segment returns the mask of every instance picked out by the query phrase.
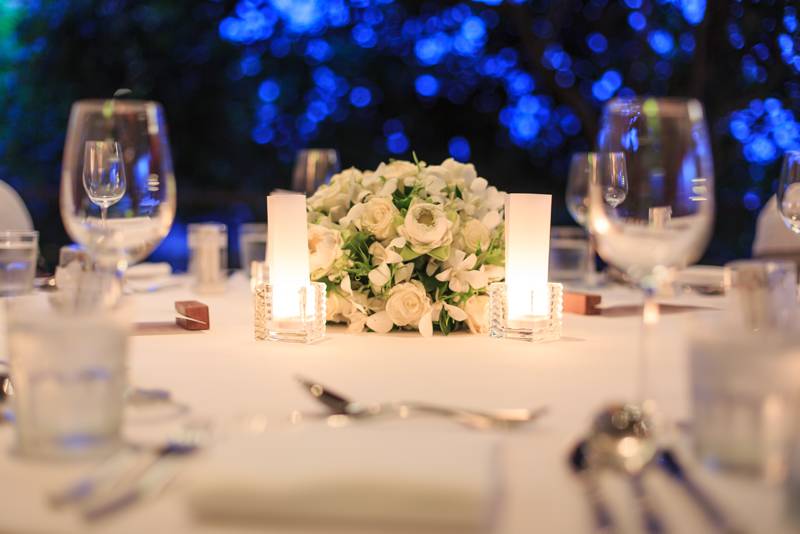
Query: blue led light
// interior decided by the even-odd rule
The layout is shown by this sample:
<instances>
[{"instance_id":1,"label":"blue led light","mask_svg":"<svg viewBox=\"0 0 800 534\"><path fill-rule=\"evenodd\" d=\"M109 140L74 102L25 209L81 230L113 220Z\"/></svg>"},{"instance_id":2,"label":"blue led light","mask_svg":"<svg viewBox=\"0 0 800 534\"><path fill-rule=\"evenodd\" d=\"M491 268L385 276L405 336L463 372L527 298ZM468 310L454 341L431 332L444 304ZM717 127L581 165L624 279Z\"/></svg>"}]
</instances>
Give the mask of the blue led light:
<instances>
[{"instance_id":1,"label":"blue led light","mask_svg":"<svg viewBox=\"0 0 800 534\"><path fill-rule=\"evenodd\" d=\"M608 44L607 39L602 34L594 32L588 35L586 39L587 45L591 51L598 54L606 51Z\"/></svg>"},{"instance_id":2,"label":"blue led light","mask_svg":"<svg viewBox=\"0 0 800 534\"><path fill-rule=\"evenodd\" d=\"M396 132L388 135L386 141L386 146L389 152L396 154L401 154L406 152L409 148L409 141L406 135L402 132Z\"/></svg>"},{"instance_id":3,"label":"blue led light","mask_svg":"<svg viewBox=\"0 0 800 534\"><path fill-rule=\"evenodd\" d=\"M248 76L253 76L257 74L261 71L261 63L257 57L248 55L243 58L240 62L240 69L243 75Z\"/></svg>"},{"instance_id":4,"label":"blue led light","mask_svg":"<svg viewBox=\"0 0 800 534\"><path fill-rule=\"evenodd\" d=\"M624 2L629 9L640 9L642 6L642 0L624 0Z\"/></svg>"},{"instance_id":5,"label":"blue led light","mask_svg":"<svg viewBox=\"0 0 800 534\"><path fill-rule=\"evenodd\" d=\"M424 74L417 77L415 81L415 89L418 94L425 97L433 97L438 93L440 84L437 78L429 74Z\"/></svg>"},{"instance_id":6,"label":"blue led light","mask_svg":"<svg viewBox=\"0 0 800 534\"><path fill-rule=\"evenodd\" d=\"M418 40L414 48L415 54L419 61L424 65L433 65L439 63L450 48L450 39L445 33L439 33L429 37Z\"/></svg>"},{"instance_id":7,"label":"blue led light","mask_svg":"<svg viewBox=\"0 0 800 534\"><path fill-rule=\"evenodd\" d=\"M706 0L680 0L681 11L686 21L692 25L696 25L702 22L705 15L706 7Z\"/></svg>"},{"instance_id":8,"label":"blue led light","mask_svg":"<svg viewBox=\"0 0 800 534\"><path fill-rule=\"evenodd\" d=\"M629 14L627 20L630 27L636 31L640 31L644 30L647 24L647 20L645 16L640 12L636 11Z\"/></svg>"},{"instance_id":9,"label":"blue led light","mask_svg":"<svg viewBox=\"0 0 800 534\"><path fill-rule=\"evenodd\" d=\"M465 20L461 28L461 32L467 39L475 41L483 39L486 33L486 26L484 22L480 17L475 16L471 16Z\"/></svg>"},{"instance_id":10,"label":"blue led light","mask_svg":"<svg viewBox=\"0 0 800 534\"><path fill-rule=\"evenodd\" d=\"M740 118L733 118L729 124L729 128L731 133L737 140L742 141L746 140L750 136L750 131L748 126L746 122Z\"/></svg>"},{"instance_id":11,"label":"blue led light","mask_svg":"<svg viewBox=\"0 0 800 534\"><path fill-rule=\"evenodd\" d=\"M509 93L516 96L522 95L531 92L535 86L533 78L526 72L520 70L516 70L507 75L507 85Z\"/></svg>"},{"instance_id":12,"label":"blue led light","mask_svg":"<svg viewBox=\"0 0 800 534\"><path fill-rule=\"evenodd\" d=\"M371 91L367 88L362 86L357 86L352 89L350 95L350 101L352 105L356 107L361 108L368 106L372 99Z\"/></svg>"},{"instance_id":13,"label":"blue led light","mask_svg":"<svg viewBox=\"0 0 800 534\"><path fill-rule=\"evenodd\" d=\"M742 198L742 202L745 208L750 211L758 211L761 207L761 200L758 194L752 191L747 191Z\"/></svg>"},{"instance_id":14,"label":"blue led light","mask_svg":"<svg viewBox=\"0 0 800 534\"><path fill-rule=\"evenodd\" d=\"M691 53L694 51L696 45L695 40L693 35L689 33L685 33L680 36L679 41L679 46L684 52Z\"/></svg>"},{"instance_id":15,"label":"blue led light","mask_svg":"<svg viewBox=\"0 0 800 534\"><path fill-rule=\"evenodd\" d=\"M452 138L451 138L448 144L448 150L450 155L457 160L464 162L468 162L470 158L471 152L470 145L467 139L461 136L457 136Z\"/></svg>"},{"instance_id":16,"label":"blue led light","mask_svg":"<svg viewBox=\"0 0 800 534\"><path fill-rule=\"evenodd\" d=\"M276 100L280 95L280 87L278 83L273 80L269 79L262 82L259 87L258 94L260 99L265 102L272 102Z\"/></svg>"},{"instance_id":17,"label":"blue led light","mask_svg":"<svg viewBox=\"0 0 800 534\"><path fill-rule=\"evenodd\" d=\"M313 39L307 43L305 52L306 56L318 62L323 62L330 58L333 52L331 47L324 39Z\"/></svg>"},{"instance_id":18,"label":"blue led light","mask_svg":"<svg viewBox=\"0 0 800 534\"><path fill-rule=\"evenodd\" d=\"M658 54L663 56L669 54L673 51L675 43L672 35L667 31L659 29L652 31L648 34L648 43L653 50Z\"/></svg>"},{"instance_id":19,"label":"blue led light","mask_svg":"<svg viewBox=\"0 0 800 534\"><path fill-rule=\"evenodd\" d=\"M795 33L798 29L798 20L795 9L787 6L783 19L783 24L787 31L791 33Z\"/></svg>"},{"instance_id":20,"label":"blue led light","mask_svg":"<svg viewBox=\"0 0 800 534\"><path fill-rule=\"evenodd\" d=\"M377 43L377 37L375 32L370 25L362 24L358 24L353 27L351 33L354 41L360 46L367 48L373 48Z\"/></svg>"},{"instance_id":21,"label":"blue led light","mask_svg":"<svg viewBox=\"0 0 800 534\"><path fill-rule=\"evenodd\" d=\"M384 123L383 128L383 133L388 137L390 134L403 131L403 125L401 121L397 119L389 119Z\"/></svg>"}]
</instances>

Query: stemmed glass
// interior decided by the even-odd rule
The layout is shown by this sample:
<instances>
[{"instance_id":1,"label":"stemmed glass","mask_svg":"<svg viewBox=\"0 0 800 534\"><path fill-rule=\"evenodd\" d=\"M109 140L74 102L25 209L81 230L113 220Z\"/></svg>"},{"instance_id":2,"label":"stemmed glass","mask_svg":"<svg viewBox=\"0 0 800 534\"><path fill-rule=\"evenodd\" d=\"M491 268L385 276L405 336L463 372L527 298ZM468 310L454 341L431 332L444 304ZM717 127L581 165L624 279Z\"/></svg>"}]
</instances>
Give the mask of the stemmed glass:
<instances>
[{"instance_id":1,"label":"stemmed glass","mask_svg":"<svg viewBox=\"0 0 800 534\"><path fill-rule=\"evenodd\" d=\"M605 200L611 207L615 207L622 203L627 195L628 185L624 154L620 152L612 153L583 152L572 155L565 197L567 208L570 214L577 223L588 230L589 194L590 183L597 180L598 175L603 174L606 185L603 191L603 196ZM589 241L588 262L586 273L585 282L591 285L595 284L595 253L594 240L590 234Z\"/></svg>"},{"instance_id":2,"label":"stemmed glass","mask_svg":"<svg viewBox=\"0 0 800 534\"><path fill-rule=\"evenodd\" d=\"M783 163L778 185L777 194L778 211L786 225L795 233L800 234L800 151L787 151L784 156Z\"/></svg>"},{"instance_id":3,"label":"stemmed glass","mask_svg":"<svg viewBox=\"0 0 800 534\"><path fill-rule=\"evenodd\" d=\"M338 154L335 149L306 149L298 151L292 177L292 191L304 192L308 195L312 195L317 189L321 185L325 183L336 173L340 171L340 163Z\"/></svg>"},{"instance_id":4,"label":"stemmed glass","mask_svg":"<svg viewBox=\"0 0 800 534\"><path fill-rule=\"evenodd\" d=\"M143 260L168 233L174 218L176 206L176 189L163 109L157 102L111 99L78 101L72 107L62 163L60 210L67 233L78 243L86 247L97 246L97 235L113 236L114 247L121 248L126 264Z\"/></svg>"},{"instance_id":5,"label":"stemmed glass","mask_svg":"<svg viewBox=\"0 0 800 534\"><path fill-rule=\"evenodd\" d=\"M120 201L126 190L125 168L122 162L122 149L119 143L112 141L87 141L85 145L83 172L83 186L90 200L101 209L101 220L105 222L108 208Z\"/></svg>"},{"instance_id":6,"label":"stemmed glass","mask_svg":"<svg viewBox=\"0 0 800 534\"><path fill-rule=\"evenodd\" d=\"M605 106L598 138L598 150L606 152L624 152L629 190L621 203L608 203L607 189L615 178L613 173L600 172L590 188L589 211L589 226L595 239L599 255L608 263L620 269L641 287L645 296L639 367L640 401L653 400L648 379L648 330L658 322L658 306L655 301L658 291L667 285L672 271L695 262L701 257L712 231L714 212L713 162L702 104L695 100L650 98L614 99Z\"/></svg>"}]
</instances>

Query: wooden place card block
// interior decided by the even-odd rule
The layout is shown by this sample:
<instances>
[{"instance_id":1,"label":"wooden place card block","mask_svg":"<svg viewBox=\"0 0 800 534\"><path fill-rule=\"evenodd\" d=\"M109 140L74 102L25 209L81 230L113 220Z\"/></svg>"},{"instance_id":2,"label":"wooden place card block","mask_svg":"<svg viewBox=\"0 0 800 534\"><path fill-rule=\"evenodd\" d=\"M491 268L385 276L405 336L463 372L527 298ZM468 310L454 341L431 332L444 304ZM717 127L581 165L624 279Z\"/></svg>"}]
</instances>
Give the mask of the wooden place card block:
<instances>
[{"instance_id":1,"label":"wooden place card block","mask_svg":"<svg viewBox=\"0 0 800 534\"><path fill-rule=\"evenodd\" d=\"M176 325L187 330L206 330L210 329L210 319L208 306L198 301L175 301L175 310L179 315L176 319Z\"/></svg>"},{"instance_id":2,"label":"wooden place card block","mask_svg":"<svg viewBox=\"0 0 800 534\"><path fill-rule=\"evenodd\" d=\"M602 299L601 295L573 292L564 292L564 312L582 315L600 315L601 311L599 307Z\"/></svg>"}]
</instances>

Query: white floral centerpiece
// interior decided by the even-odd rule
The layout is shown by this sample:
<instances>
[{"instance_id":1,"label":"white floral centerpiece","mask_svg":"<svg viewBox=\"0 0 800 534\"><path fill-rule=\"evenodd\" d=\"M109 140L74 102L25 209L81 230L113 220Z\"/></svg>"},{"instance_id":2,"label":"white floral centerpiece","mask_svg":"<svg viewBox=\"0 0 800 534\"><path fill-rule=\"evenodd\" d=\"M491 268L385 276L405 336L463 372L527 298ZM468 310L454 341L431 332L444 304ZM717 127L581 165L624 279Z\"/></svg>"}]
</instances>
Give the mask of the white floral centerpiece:
<instances>
[{"instance_id":1,"label":"white floral centerpiece","mask_svg":"<svg viewBox=\"0 0 800 534\"><path fill-rule=\"evenodd\" d=\"M308 200L311 279L327 284L327 321L349 323L349 331L358 332L366 328L383 334L394 329L415 329L429 337L436 328L445 334L465 326L474 334L488 331L488 284L504 278L503 209L506 196L478 175L473 165L449 159L438 165L428 165L423 162L395 161L383 163L373 171L362 171L352 168L335 175Z\"/></svg>"}]
</instances>

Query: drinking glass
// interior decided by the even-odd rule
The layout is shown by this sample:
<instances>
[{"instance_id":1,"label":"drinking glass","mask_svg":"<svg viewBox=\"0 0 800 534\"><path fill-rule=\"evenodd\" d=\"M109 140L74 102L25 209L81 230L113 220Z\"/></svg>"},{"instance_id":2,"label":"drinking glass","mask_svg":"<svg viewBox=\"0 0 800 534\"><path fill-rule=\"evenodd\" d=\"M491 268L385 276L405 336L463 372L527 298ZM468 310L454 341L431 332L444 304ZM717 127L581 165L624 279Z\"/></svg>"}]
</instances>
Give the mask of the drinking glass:
<instances>
[{"instance_id":1,"label":"drinking glass","mask_svg":"<svg viewBox=\"0 0 800 534\"><path fill-rule=\"evenodd\" d=\"M124 195L126 188L125 170L122 164L122 150L119 142L105 141L87 141L85 145L83 172L83 185L90 200L101 209L101 219L105 221L108 208L118 202Z\"/></svg>"},{"instance_id":2,"label":"drinking glass","mask_svg":"<svg viewBox=\"0 0 800 534\"><path fill-rule=\"evenodd\" d=\"M340 171L340 165L338 153L335 149L306 149L298 151L292 177L292 191L304 192L308 195L312 195L317 189L321 185L328 182L329 178Z\"/></svg>"},{"instance_id":3,"label":"drinking glass","mask_svg":"<svg viewBox=\"0 0 800 534\"><path fill-rule=\"evenodd\" d=\"M61 215L67 232L75 242L87 247L92 229L107 229L120 233L127 262L132 263L144 259L168 233L175 215L176 188L163 108L156 102L112 99L108 100L87 100L76 102L72 107L63 156L60 201Z\"/></svg>"},{"instance_id":4,"label":"drinking glass","mask_svg":"<svg viewBox=\"0 0 800 534\"><path fill-rule=\"evenodd\" d=\"M250 268L252 261L264 262L266 258L267 225L263 223L244 223L239 228L239 248L240 268L246 271Z\"/></svg>"},{"instance_id":5,"label":"drinking glass","mask_svg":"<svg viewBox=\"0 0 800 534\"><path fill-rule=\"evenodd\" d=\"M33 297L24 297L9 303L7 310L8 327L7 336L11 375L14 391L12 399L16 423L18 453L28 457L54 459L82 458L106 453L120 445L126 377L126 360L128 344L129 324L123 311L112 312L106 309L61 312L49 306L47 300Z\"/></svg>"},{"instance_id":6,"label":"drinking glass","mask_svg":"<svg viewBox=\"0 0 800 534\"><path fill-rule=\"evenodd\" d=\"M38 244L38 231L0 231L0 297L17 295L26 293L32 290L36 267Z\"/></svg>"},{"instance_id":7,"label":"drinking glass","mask_svg":"<svg viewBox=\"0 0 800 534\"><path fill-rule=\"evenodd\" d=\"M587 269L592 260L590 242L584 230L573 226L552 227L550 236L549 273L551 280L561 282L576 282L585 281L591 273Z\"/></svg>"},{"instance_id":8,"label":"drinking glass","mask_svg":"<svg viewBox=\"0 0 800 534\"><path fill-rule=\"evenodd\" d=\"M581 152L573 155L571 159L566 194L566 202L569 213L577 223L588 230L589 192L589 186L599 173L606 175L603 196L606 202L615 207L624 201L628 190L628 186L624 155L620 152L614 153ZM590 234L585 282L591 285L595 284L595 250L594 241Z\"/></svg>"},{"instance_id":9,"label":"drinking glass","mask_svg":"<svg viewBox=\"0 0 800 534\"><path fill-rule=\"evenodd\" d=\"M645 296L640 356L640 401L650 394L647 376L648 328L658 322L658 306L654 300L658 290L667 284L672 269L685 267L698 260L704 251L712 230L714 213L713 162L703 109L698 100L653 98L612 99L605 107L598 136L598 151L624 153L627 172L628 193L620 203L608 202L607 189L617 180L613 169L602 166L590 188L589 223L600 256L608 263L623 271L642 288Z\"/></svg>"},{"instance_id":10,"label":"drinking glass","mask_svg":"<svg viewBox=\"0 0 800 534\"><path fill-rule=\"evenodd\" d=\"M795 233L800 234L800 151L786 151L784 158L777 191L777 199L779 212L786 225Z\"/></svg>"},{"instance_id":11,"label":"drinking glass","mask_svg":"<svg viewBox=\"0 0 800 534\"><path fill-rule=\"evenodd\" d=\"M216 293L224 291L227 278L228 237L226 225L221 223L197 223L188 225L188 246L190 254L189 271L194 280L193 284L196 291L200 293Z\"/></svg>"}]
</instances>

